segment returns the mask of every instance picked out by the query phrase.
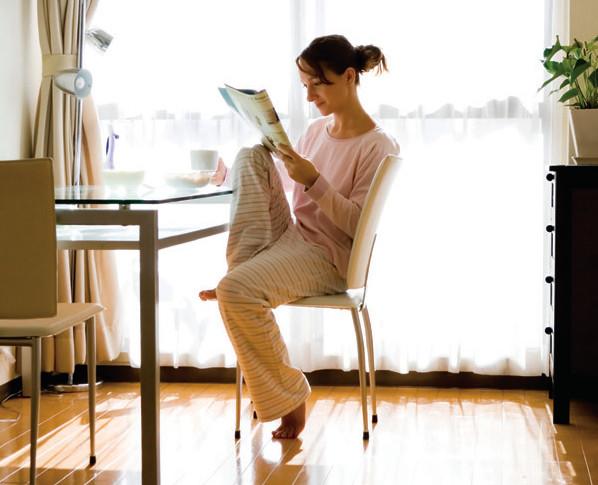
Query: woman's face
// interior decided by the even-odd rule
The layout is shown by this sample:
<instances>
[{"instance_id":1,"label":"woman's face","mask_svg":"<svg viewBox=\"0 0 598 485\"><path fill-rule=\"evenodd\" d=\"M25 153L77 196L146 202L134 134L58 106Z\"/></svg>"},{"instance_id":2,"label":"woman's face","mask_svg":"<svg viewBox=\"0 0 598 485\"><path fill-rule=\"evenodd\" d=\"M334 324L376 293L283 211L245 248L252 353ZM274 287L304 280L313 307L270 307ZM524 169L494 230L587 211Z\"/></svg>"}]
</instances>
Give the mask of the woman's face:
<instances>
[{"instance_id":1,"label":"woman's face","mask_svg":"<svg viewBox=\"0 0 598 485\"><path fill-rule=\"evenodd\" d=\"M347 69L344 74L338 75L328 69L324 69L324 76L333 84L326 84L306 65L300 60L301 67L306 71L299 69L299 75L302 83L306 90L306 97L308 102L313 102L323 116L339 112L346 106L350 90L354 88L354 72L351 68Z\"/></svg>"}]
</instances>

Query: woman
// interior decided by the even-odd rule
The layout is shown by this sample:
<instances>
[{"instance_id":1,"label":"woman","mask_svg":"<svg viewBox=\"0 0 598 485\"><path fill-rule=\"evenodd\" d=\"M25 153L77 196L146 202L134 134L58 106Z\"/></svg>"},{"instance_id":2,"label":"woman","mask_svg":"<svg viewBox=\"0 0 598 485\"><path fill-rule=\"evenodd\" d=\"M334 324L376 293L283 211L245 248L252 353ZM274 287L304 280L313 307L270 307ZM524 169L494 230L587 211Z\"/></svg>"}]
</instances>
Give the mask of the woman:
<instances>
[{"instance_id":1,"label":"woman","mask_svg":"<svg viewBox=\"0 0 598 485\"><path fill-rule=\"evenodd\" d=\"M279 172L269 152L261 145L240 151L231 171L221 162L213 182L231 184L234 190L227 250L228 271L215 290L203 290L199 295L202 300L217 299L222 317L235 350L259 419L263 422L281 418L281 424L273 433L273 438L296 438L305 426L305 403L311 392L304 373L290 365L287 351L271 309L302 297L338 293L346 290L345 278L352 242L365 198L377 167L386 154L399 152L398 144L377 125L361 106L357 92L360 74L375 68L380 72L386 69L385 56L373 45L353 47L344 36L330 35L314 39L296 60L300 78L307 91L307 100L315 105L323 117L312 123L298 143L296 150L289 146L278 146ZM293 188L293 220L284 192L282 179L286 179Z\"/></svg>"}]
</instances>

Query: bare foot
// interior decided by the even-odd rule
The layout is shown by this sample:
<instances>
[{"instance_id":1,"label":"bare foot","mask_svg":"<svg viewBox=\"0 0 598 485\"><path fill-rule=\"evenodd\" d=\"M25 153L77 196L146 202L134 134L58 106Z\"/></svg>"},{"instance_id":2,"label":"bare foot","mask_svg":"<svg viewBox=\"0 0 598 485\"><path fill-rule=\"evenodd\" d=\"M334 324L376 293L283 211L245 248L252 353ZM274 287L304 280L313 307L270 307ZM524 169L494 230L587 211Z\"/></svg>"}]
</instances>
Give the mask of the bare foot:
<instances>
[{"instance_id":1,"label":"bare foot","mask_svg":"<svg viewBox=\"0 0 598 485\"><path fill-rule=\"evenodd\" d=\"M306 420L306 407L305 402L294 410L281 418L281 425L275 430L271 432L274 439L293 439L297 438L305 426Z\"/></svg>"},{"instance_id":2,"label":"bare foot","mask_svg":"<svg viewBox=\"0 0 598 485\"><path fill-rule=\"evenodd\" d=\"M215 300L217 299L216 290L214 289L210 289L208 290L204 290L200 291L198 295L199 297L202 301Z\"/></svg>"}]
</instances>

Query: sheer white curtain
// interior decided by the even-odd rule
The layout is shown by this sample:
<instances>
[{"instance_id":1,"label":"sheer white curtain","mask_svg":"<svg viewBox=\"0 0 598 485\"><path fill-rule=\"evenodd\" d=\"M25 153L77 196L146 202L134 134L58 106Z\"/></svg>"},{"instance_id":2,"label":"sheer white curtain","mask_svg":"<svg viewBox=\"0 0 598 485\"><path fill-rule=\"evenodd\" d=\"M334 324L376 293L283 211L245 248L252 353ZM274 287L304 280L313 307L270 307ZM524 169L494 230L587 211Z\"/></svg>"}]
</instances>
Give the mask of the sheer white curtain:
<instances>
[{"instance_id":1,"label":"sheer white curtain","mask_svg":"<svg viewBox=\"0 0 598 485\"><path fill-rule=\"evenodd\" d=\"M294 142L316 112L308 110L293 59L314 36L341 32L355 44L376 44L386 52L391 72L382 77L364 76L360 93L366 107L400 143L406 164L383 220L371 273L370 311L373 319L378 368L399 371L470 371L487 374L538 375L546 366L543 314L543 180L546 122L543 95L536 92L544 77L539 60L550 28L550 2L452 0L388 1L327 0L185 1L103 1L94 24L116 36L107 54L90 60L95 78L95 95L106 134L110 125L118 135L114 160L117 168L144 167L155 180L160 172L186 166L189 147L216 147L230 165L238 148L260 139L231 114L215 89L221 84L268 89ZM160 252L160 342L163 365L234 366L235 359L214 303L198 302L197 290L214 286L225 270L225 235ZM324 368L356 369L356 358L349 316L339 312L282 308L276 311L294 363L307 371ZM137 262L125 253L119 266L122 291L130 296L126 352L134 364L138 361ZM201 217L201 207L190 205L180 214L164 209L164 218Z\"/></svg>"}]
</instances>

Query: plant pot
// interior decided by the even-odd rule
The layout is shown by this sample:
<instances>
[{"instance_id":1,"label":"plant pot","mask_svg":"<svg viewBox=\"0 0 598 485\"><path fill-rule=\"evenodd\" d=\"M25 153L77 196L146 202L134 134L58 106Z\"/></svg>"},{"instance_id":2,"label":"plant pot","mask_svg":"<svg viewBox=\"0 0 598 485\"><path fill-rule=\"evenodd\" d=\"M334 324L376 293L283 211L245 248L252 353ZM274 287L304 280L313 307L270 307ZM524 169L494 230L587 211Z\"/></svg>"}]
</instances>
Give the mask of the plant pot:
<instances>
[{"instance_id":1,"label":"plant pot","mask_svg":"<svg viewBox=\"0 0 598 485\"><path fill-rule=\"evenodd\" d=\"M598 109L569 109L569 117L576 159L593 158L598 158Z\"/></svg>"}]
</instances>

